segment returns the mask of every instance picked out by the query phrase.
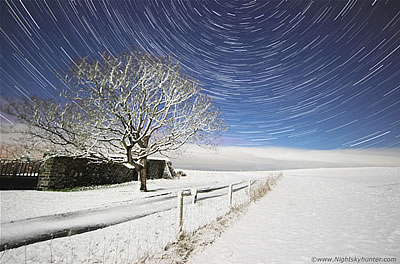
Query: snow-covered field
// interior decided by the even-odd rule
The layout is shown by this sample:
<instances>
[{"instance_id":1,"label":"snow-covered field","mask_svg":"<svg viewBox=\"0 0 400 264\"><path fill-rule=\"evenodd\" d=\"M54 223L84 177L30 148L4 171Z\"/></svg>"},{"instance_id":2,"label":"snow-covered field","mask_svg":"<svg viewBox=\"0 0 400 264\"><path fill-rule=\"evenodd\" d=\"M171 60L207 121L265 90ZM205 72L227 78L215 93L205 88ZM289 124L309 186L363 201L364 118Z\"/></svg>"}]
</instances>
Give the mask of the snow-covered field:
<instances>
[{"instance_id":1,"label":"snow-covered field","mask_svg":"<svg viewBox=\"0 0 400 264\"><path fill-rule=\"evenodd\" d=\"M37 217L58 214L74 212L78 211L98 208L111 207L132 203L149 196L153 196L169 192L175 192L179 190L197 187L201 187L227 184L249 179L257 179L267 177L271 173L263 171L255 172L241 172L205 171L185 170L188 176L172 180L148 180L148 189L151 191L146 193L139 191L139 184L137 181L113 186L101 187L99 189L69 192L48 192L27 190L25 191L0 191L1 207L1 223L4 223Z\"/></svg>"},{"instance_id":2,"label":"snow-covered field","mask_svg":"<svg viewBox=\"0 0 400 264\"><path fill-rule=\"evenodd\" d=\"M0 257L3 263L130 263L154 253L160 252L169 243L176 241L177 229L176 191L191 188L220 186L238 182L243 182L235 188L242 186L247 187L247 181L243 183L245 179L264 179L278 173L262 172L216 172L188 171L188 176L178 180L159 180L149 181L150 193L142 193L137 190L137 183L131 183L78 192L61 193L56 192L14 191L2 191L2 200L6 200L15 206L2 208L1 241L2 246L18 247L1 252ZM227 201L227 188L213 192L199 194L199 200L195 205L191 205L191 197L185 197L184 216L184 231L191 232L225 214L229 209ZM239 205L250 201L245 187L233 194L233 205ZM47 241L30 244L35 237L46 237ZM89 232L85 231L93 230L93 224L108 227ZM256 188L261 181L257 181L252 188ZM38 201L37 210L32 200ZM68 236L58 238L60 233ZM76 232L85 232L77 235L72 235ZM211 195L211 199L201 200ZM149 210L154 212L148 215ZM2 202L2 206L7 204ZM139 220L136 215L140 216Z\"/></svg>"},{"instance_id":3,"label":"snow-covered field","mask_svg":"<svg viewBox=\"0 0 400 264\"><path fill-rule=\"evenodd\" d=\"M196 254L188 262L193 263L312 263L314 257L396 257L400 260L400 174L400 168L348 168L344 169L313 169L284 171L284 177L273 190L257 203L251 205L248 212L238 220L211 246L195 249ZM38 243L0 253L1 263L130 263L134 260L150 254L160 252L165 244L176 239L176 210L173 209L136 220L85 233ZM132 203L146 197L193 187L223 185L244 180L266 178L272 172L231 172L187 171L188 176L177 180L159 180L149 181L149 189L154 192L140 193L136 182L87 191L63 193L58 192L0 191L2 211L1 220L2 224L29 218L96 208L118 206ZM186 228L191 229L207 223L226 212L226 197L202 201L195 206L189 205L185 207ZM244 191L233 196L239 202L247 198Z\"/></svg>"},{"instance_id":4,"label":"snow-covered field","mask_svg":"<svg viewBox=\"0 0 400 264\"><path fill-rule=\"evenodd\" d=\"M356 168L352 169L320 169L292 170L284 172L285 177L278 185L276 189L256 204L253 204L246 215L228 229L216 243L193 257L188 263L318 263L319 258L337 257L336 263L358 263L353 257L376 258L364 262L373 263L383 263L383 258L395 257L400 263L400 168ZM390 263L395 263L394 259L384 259Z\"/></svg>"}]
</instances>

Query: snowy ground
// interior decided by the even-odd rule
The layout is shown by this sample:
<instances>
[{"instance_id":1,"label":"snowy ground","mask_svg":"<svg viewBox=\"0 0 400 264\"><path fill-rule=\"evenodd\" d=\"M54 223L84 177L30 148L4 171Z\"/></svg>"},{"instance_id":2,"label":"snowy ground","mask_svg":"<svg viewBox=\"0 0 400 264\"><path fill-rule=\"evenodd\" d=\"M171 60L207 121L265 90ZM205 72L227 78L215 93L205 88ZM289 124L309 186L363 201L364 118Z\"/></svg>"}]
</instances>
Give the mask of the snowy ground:
<instances>
[{"instance_id":1,"label":"snowy ground","mask_svg":"<svg viewBox=\"0 0 400 264\"><path fill-rule=\"evenodd\" d=\"M132 199L125 204L119 205L125 201L118 202L110 201L108 208L97 209L75 212L71 212L60 215L50 216L49 215L11 222L5 222L1 224L1 243L6 249L0 253L0 263L7 263L133 263L149 256L163 252L164 247L171 243L175 242L179 229L177 224L176 195L172 195L173 206L163 208L156 213L139 218L127 219L123 222L93 231L88 231L94 229L80 229L81 234L70 233L70 228L75 226L88 227L88 222L92 221L101 224L115 218L126 217L126 214L135 214L139 211L159 208L164 202L154 200L165 196L150 199L146 199L145 203L136 202L137 207ZM202 226L206 225L225 215L229 210L227 187L210 192L200 193L196 204L192 204L190 197L185 197L183 224L183 231L190 233ZM191 176L186 179L186 183L177 180L174 187L154 191L152 195L156 195L177 189L186 189L200 184L199 179L190 179L197 173L202 174L201 179L207 179L207 186L219 186L252 178L263 178L252 184L253 193L270 176L275 174L264 172L229 172L190 172ZM234 187L232 206L238 206L249 202L247 181ZM45 241L33 243L30 239L24 240L32 235L47 236ZM153 184L166 185L164 181L154 181ZM28 192L21 192L21 196L34 194ZM81 194L75 193L71 197L78 198ZM63 236L59 238L57 229L62 232ZM15 237L19 241L17 247L15 247ZM55 208L49 206L49 211L54 212ZM74 209L82 208L82 205L76 205ZM45 215L47 211L43 209L41 214ZM110 213L103 215L103 210ZM8 247L9 242L14 246ZM25 200L20 197L21 203ZM45 228L48 232L42 233ZM191 186L186 185L192 181ZM211 199L203 199L211 196ZM114 188L125 188L120 186ZM168 198L166 202L172 201ZM219 191L223 191L222 196ZM39 191L38 195L43 195ZM139 200L144 197L138 197Z\"/></svg>"},{"instance_id":2,"label":"snowy ground","mask_svg":"<svg viewBox=\"0 0 400 264\"><path fill-rule=\"evenodd\" d=\"M252 205L247 214L228 229L216 243L195 255L188 263L307 263L318 262L317 258L332 257L339 257L337 263L345 257L382 257L397 257L397 262L400 262L400 168L356 168L352 169L326 169L292 170L284 172L285 178L278 184L277 188L257 203ZM375 260L368 263L380 263ZM388 263L396 263L393 259Z\"/></svg>"},{"instance_id":3,"label":"snowy ground","mask_svg":"<svg viewBox=\"0 0 400 264\"><path fill-rule=\"evenodd\" d=\"M227 184L248 179L266 178L270 173L264 171L258 172L246 172L196 171L185 170L188 176L172 180L148 180L148 187L151 192L146 193L140 192L138 182L133 182L91 190L70 192L52 192L34 191L30 190L26 191L0 191L1 211L0 219L2 224L36 217L67 213L92 209L108 207L112 207L134 203L143 198L169 192L175 192L179 190L196 187L211 186L222 184Z\"/></svg>"},{"instance_id":4,"label":"snowy ground","mask_svg":"<svg viewBox=\"0 0 400 264\"><path fill-rule=\"evenodd\" d=\"M230 227L214 245L204 248L197 248L189 263L311 263L314 257L396 257L400 259L400 168L347 168L345 169L323 169L289 170L284 172L284 177L273 190L257 203L250 206L249 211ZM90 232L33 244L10 250L0 252L0 263L128 263L147 255L160 252L166 243L173 241L176 237L176 210L172 209L143 218ZM157 180L149 182L151 193L139 193L137 183L126 184L94 190L67 193L23 191L0 191L2 211L1 220L3 226L11 221L18 221L29 218L96 208L112 207L130 204L145 197L194 187L220 185L250 179L264 178L272 174L268 172L221 172L187 171L189 177L178 180ZM214 199L201 201L194 206L188 204L185 208L185 225L189 230L211 221L226 212L226 196ZM248 199L244 190L233 196L239 202Z\"/></svg>"}]
</instances>

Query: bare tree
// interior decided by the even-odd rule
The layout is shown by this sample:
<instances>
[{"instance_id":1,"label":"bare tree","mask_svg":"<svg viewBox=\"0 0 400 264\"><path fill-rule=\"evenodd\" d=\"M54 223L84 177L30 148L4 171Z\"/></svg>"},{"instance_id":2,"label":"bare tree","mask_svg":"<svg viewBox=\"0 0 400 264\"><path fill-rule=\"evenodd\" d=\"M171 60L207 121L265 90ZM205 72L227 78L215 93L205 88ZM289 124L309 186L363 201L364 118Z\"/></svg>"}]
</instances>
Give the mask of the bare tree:
<instances>
[{"instance_id":1,"label":"bare tree","mask_svg":"<svg viewBox=\"0 0 400 264\"><path fill-rule=\"evenodd\" d=\"M140 176L141 190L146 191L146 172L148 156L157 153L164 153L177 149L187 142L192 141L202 144L209 144L218 132L225 129L220 112L211 99L202 93L198 83L183 73L179 64L171 59L152 56L141 51L125 53L117 57L107 54L102 54L99 60L84 58L76 61L73 66L59 77L65 82L67 89L60 93L60 100L31 98L30 100L10 102L6 112L15 116L29 125L28 134L34 139L39 139L52 147L56 153L113 161L116 155L123 154L126 162L134 167Z\"/></svg>"}]
</instances>

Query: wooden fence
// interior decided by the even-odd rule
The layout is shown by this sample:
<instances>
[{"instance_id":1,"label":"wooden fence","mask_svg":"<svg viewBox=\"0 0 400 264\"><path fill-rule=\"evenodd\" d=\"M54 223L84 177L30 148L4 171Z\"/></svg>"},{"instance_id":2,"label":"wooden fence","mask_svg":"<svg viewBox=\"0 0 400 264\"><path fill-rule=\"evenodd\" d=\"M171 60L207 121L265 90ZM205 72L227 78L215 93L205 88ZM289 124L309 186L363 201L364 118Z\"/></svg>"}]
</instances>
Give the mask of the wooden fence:
<instances>
[{"instance_id":1,"label":"wooden fence","mask_svg":"<svg viewBox=\"0 0 400 264\"><path fill-rule=\"evenodd\" d=\"M38 180L39 173L41 162L37 161L31 162L20 161L0 160L0 190L21 189L36 189Z\"/></svg>"}]
</instances>

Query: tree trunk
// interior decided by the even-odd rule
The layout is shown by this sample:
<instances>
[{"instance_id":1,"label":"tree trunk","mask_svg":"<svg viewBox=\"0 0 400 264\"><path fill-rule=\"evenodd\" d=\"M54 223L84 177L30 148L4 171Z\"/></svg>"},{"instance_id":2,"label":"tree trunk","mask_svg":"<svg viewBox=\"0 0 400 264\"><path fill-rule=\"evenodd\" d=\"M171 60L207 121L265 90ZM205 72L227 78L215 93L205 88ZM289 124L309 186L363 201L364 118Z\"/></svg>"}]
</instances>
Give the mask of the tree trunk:
<instances>
[{"instance_id":1,"label":"tree trunk","mask_svg":"<svg viewBox=\"0 0 400 264\"><path fill-rule=\"evenodd\" d=\"M140 181L140 190L143 191L147 192L147 187L146 183L147 175L147 157L140 159L140 163L142 166L139 173Z\"/></svg>"},{"instance_id":2,"label":"tree trunk","mask_svg":"<svg viewBox=\"0 0 400 264\"><path fill-rule=\"evenodd\" d=\"M130 164L134 163L132 161L132 148L131 146L127 146L126 149L127 153L126 151L127 157L127 162Z\"/></svg>"}]
</instances>

